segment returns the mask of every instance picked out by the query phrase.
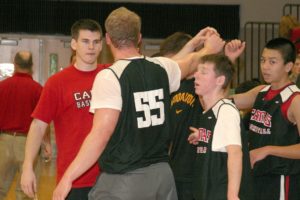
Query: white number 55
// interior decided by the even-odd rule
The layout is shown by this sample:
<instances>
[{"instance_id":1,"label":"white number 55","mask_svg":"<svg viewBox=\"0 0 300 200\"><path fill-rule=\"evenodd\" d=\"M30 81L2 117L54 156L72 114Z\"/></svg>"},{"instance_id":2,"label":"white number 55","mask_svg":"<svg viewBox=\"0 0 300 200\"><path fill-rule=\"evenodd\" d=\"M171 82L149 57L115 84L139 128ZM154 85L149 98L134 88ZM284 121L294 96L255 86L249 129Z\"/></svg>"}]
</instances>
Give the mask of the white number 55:
<instances>
[{"instance_id":1,"label":"white number 55","mask_svg":"<svg viewBox=\"0 0 300 200\"><path fill-rule=\"evenodd\" d=\"M142 92L138 92L134 93L135 107L137 112L139 112L143 111L144 113L144 117L138 117L137 120L138 124L138 128L144 128L152 126L160 125L161 124L165 121L164 104L162 100L164 99L163 90L164 89L156 89L158 90L154 90ZM159 109L159 115L151 115L151 110L153 110L154 109Z\"/></svg>"}]
</instances>

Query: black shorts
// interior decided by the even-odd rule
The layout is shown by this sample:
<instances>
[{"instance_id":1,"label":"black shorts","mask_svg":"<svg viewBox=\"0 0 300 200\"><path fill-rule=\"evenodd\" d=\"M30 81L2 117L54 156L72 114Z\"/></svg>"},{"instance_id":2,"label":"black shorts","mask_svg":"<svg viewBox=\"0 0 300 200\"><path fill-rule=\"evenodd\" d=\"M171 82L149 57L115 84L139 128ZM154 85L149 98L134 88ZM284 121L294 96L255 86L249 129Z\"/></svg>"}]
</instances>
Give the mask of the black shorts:
<instances>
[{"instance_id":1,"label":"black shorts","mask_svg":"<svg viewBox=\"0 0 300 200\"><path fill-rule=\"evenodd\" d=\"M255 200L265 200L263 199L272 200L279 200L283 199L288 200L300 200L300 174L296 174L298 175L283 176L285 175L268 175L256 177L254 177L254 190Z\"/></svg>"}]
</instances>

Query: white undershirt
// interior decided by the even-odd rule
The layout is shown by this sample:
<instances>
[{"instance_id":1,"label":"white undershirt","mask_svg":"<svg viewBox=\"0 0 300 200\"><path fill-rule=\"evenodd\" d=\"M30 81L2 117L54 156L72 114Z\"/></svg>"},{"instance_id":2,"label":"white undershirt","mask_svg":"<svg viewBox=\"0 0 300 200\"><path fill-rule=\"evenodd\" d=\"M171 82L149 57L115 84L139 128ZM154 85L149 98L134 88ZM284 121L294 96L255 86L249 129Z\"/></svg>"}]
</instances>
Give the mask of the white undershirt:
<instances>
[{"instance_id":1,"label":"white undershirt","mask_svg":"<svg viewBox=\"0 0 300 200\"><path fill-rule=\"evenodd\" d=\"M227 152L226 150L226 146L231 145L237 145L241 146L241 134L240 121L240 117L239 113L235 108L230 105L226 104L225 104L221 106L218 114L217 121L215 126L212 144L212 151L219 152Z\"/></svg>"}]
</instances>

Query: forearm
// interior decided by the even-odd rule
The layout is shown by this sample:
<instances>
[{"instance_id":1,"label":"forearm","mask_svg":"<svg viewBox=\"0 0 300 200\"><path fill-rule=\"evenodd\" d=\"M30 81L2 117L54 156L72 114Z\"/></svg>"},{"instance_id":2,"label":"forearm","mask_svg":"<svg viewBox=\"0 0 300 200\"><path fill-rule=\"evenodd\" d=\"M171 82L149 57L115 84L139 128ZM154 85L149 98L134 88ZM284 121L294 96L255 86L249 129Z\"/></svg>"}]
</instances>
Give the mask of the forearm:
<instances>
[{"instance_id":1,"label":"forearm","mask_svg":"<svg viewBox=\"0 0 300 200\"><path fill-rule=\"evenodd\" d=\"M33 164L36 157L40 149L47 125L47 124L38 120L34 119L31 124L30 129L27 136L25 148L25 156L23 165L23 169L28 167L31 168L33 167Z\"/></svg>"},{"instance_id":2,"label":"forearm","mask_svg":"<svg viewBox=\"0 0 300 200\"><path fill-rule=\"evenodd\" d=\"M300 144L293 144L295 145L283 146L266 146L267 154L270 155L284 158L293 159L300 159Z\"/></svg>"},{"instance_id":3,"label":"forearm","mask_svg":"<svg viewBox=\"0 0 300 200\"><path fill-rule=\"evenodd\" d=\"M44 136L42 142L42 143L46 144L44 143L51 143L51 137L50 133L51 135L50 126L51 125L47 126L47 128L46 128Z\"/></svg>"},{"instance_id":4,"label":"forearm","mask_svg":"<svg viewBox=\"0 0 300 200\"><path fill-rule=\"evenodd\" d=\"M234 199L237 197L238 197L241 179L242 173L242 154L241 150L236 150L228 154L228 159L227 163L228 171L228 186L227 195L228 199Z\"/></svg>"},{"instance_id":5,"label":"forearm","mask_svg":"<svg viewBox=\"0 0 300 200\"><path fill-rule=\"evenodd\" d=\"M190 53L191 53L198 47L196 46L195 46L193 41L191 39L179 52L172 57L172 59L176 60L180 59L184 57Z\"/></svg>"},{"instance_id":6,"label":"forearm","mask_svg":"<svg viewBox=\"0 0 300 200\"><path fill-rule=\"evenodd\" d=\"M262 89L266 85L260 85L252 89L251 90L244 93L232 95L229 97L234 99L235 104L239 110L246 109L251 109L253 106L255 101L258 94Z\"/></svg>"},{"instance_id":7,"label":"forearm","mask_svg":"<svg viewBox=\"0 0 300 200\"><path fill-rule=\"evenodd\" d=\"M204 48L200 50L200 51L189 54L182 59L177 60L177 62L181 70L181 79L183 79L188 76L192 74L196 71L197 67L201 60L201 56L202 57L208 54L209 54L209 50L205 48Z\"/></svg>"},{"instance_id":8,"label":"forearm","mask_svg":"<svg viewBox=\"0 0 300 200\"><path fill-rule=\"evenodd\" d=\"M90 133L86 138L80 149L80 150L76 157L71 164L67 170L64 175L64 178L72 182L76 179L86 171L97 161L99 157L102 153L108 141L104 141L103 139L99 137L99 134L95 133Z\"/></svg>"}]
</instances>

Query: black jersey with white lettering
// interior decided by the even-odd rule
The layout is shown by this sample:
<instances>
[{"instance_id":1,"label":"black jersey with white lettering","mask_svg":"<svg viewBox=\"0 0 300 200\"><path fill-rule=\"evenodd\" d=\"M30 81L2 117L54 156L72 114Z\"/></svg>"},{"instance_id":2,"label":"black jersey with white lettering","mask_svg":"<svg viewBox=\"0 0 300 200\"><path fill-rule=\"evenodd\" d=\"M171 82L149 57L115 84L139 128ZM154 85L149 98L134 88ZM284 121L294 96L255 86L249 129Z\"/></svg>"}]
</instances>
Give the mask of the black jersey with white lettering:
<instances>
[{"instance_id":1,"label":"black jersey with white lettering","mask_svg":"<svg viewBox=\"0 0 300 200\"><path fill-rule=\"evenodd\" d=\"M198 116L197 122L199 134L199 142L196 151L197 154L194 166L193 189L193 193L195 200L227 200L228 178L228 169L227 164L228 156L227 152L219 152L211 150L214 136L214 131L218 118L219 111L222 106L231 106L238 112L239 112L231 101L227 99L223 99L218 102L210 109L204 113ZM241 132L241 140L243 156L241 184L240 185L239 198L242 200L253 200L253 195L252 180L251 175L249 154L247 136L242 122L240 120Z\"/></svg>"},{"instance_id":2,"label":"black jersey with white lettering","mask_svg":"<svg viewBox=\"0 0 300 200\"><path fill-rule=\"evenodd\" d=\"M187 182L190 182L192 177L192 172L194 160L196 155L195 150L196 146L189 144L187 139L190 133L191 132L189 128L193 123L192 121L194 117L193 116L195 112L202 112L202 108L199 101L198 97L195 93L194 84L194 79L190 79L188 80L184 80L181 82L179 90L173 93L171 99L171 123L172 131L171 136L172 144L170 154L170 163L174 174L175 180Z\"/></svg>"},{"instance_id":3,"label":"black jersey with white lettering","mask_svg":"<svg viewBox=\"0 0 300 200\"><path fill-rule=\"evenodd\" d=\"M123 173L152 164L160 162L168 162L168 146L170 141L169 130L169 117L170 101L169 82L167 73L165 69L159 65L142 58L125 61L121 67L125 67L120 76L117 76L121 87L122 103L122 108L116 128L100 159L100 165L103 171L110 173Z\"/></svg>"},{"instance_id":4,"label":"black jersey with white lettering","mask_svg":"<svg viewBox=\"0 0 300 200\"><path fill-rule=\"evenodd\" d=\"M271 86L264 87L258 94L252 110L251 115L249 127L249 148L250 150L258 148L269 145L282 146L286 146L299 143L299 137L298 133L297 126L288 121L283 115L281 109L282 104L288 100L295 92L299 92L299 89L294 85L289 85L272 99L267 101L264 98ZM279 157L275 156L268 156L262 160L257 162L254 166L253 173L257 176L268 174L275 174L288 175L300 173L300 169L299 160L289 159Z\"/></svg>"}]
</instances>

